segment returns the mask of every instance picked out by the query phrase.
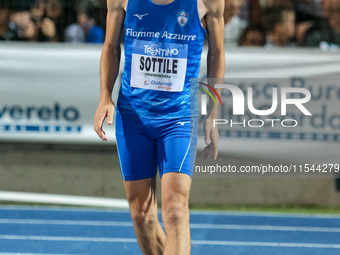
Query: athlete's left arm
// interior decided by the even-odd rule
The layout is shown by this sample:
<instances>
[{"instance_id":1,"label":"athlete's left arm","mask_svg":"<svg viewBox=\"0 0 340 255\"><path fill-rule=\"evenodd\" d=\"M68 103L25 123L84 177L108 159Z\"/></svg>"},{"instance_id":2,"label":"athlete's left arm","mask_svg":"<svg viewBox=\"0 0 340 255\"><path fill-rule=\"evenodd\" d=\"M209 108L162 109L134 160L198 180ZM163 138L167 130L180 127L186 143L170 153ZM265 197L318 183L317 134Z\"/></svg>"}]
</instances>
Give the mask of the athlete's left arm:
<instances>
[{"instance_id":1,"label":"athlete's left arm","mask_svg":"<svg viewBox=\"0 0 340 255\"><path fill-rule=\"evenodd\" d=\"M208 78L213 78L220 83L223 83L223 79L225 71L225 63L224 40L224 21L223 17L224 5L225 0L202 0L207 10L205 19L208 35L208 44L209 46L207 58L207 72ZM207 145L202 152L207 158L212 157L216 160L218 153L218 141L219 135L217 126L214 127L214 119L217 119L219 114L218 103L216 106L211 98L209 104L209 113L207 118L204 123L205 137L205 141ZM217 93L220 95L222 89L216 89ZM219 101L216 95L214 95L217 102Z\"/></svg>"}]
</instances>

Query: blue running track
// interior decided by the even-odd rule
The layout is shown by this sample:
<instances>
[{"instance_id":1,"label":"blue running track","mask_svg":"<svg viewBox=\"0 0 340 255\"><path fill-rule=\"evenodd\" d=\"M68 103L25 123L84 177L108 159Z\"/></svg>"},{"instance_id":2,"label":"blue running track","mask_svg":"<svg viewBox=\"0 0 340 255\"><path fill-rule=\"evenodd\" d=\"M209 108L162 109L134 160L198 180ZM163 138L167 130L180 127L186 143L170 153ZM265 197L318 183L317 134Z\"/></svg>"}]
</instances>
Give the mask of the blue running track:
<instances>
[{"instance_id":1,"label":"blue running track","mask_svg":"<svg viewBox=\"0 0 340 255\"><path fill-rule=\"evenodd\" d=\"M0 255L73 254L120 255L128 255L141 254L135 235L129 211L44 207L0 206ZM324 215L257 213L227 212L223 213L215 212L191 211L191 219L192 255L199 255L226 255L254 255L258 254L265 255L340 255L340 215Z\"/></svg>"}]
</instances>

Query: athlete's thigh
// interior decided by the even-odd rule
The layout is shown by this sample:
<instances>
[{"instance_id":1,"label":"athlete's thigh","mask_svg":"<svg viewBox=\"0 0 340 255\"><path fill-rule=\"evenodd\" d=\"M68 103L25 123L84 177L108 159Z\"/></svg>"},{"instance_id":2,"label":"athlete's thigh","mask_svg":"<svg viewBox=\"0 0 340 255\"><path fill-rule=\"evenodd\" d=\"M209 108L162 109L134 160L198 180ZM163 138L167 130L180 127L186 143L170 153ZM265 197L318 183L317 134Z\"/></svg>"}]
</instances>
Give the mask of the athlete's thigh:
<instances>
[{"instance_id":1,"label":"athlete's thigh","mask_svg":"<svg viewBox=\"0 0 340 255\"><path fill-rule=\"evenodd\" d=\"M197 118L182 118L180 119L172 120L167 122L163 129L161 137L157 139L157 152L160 176L162 177L164 173L174 172L178 172L186 174L192 177L196 158L197 134Z\"/></svg>"},{"instance_id":2,"label":"athlete's thigh","mask_svg":"<svg viewBox=\"0 0 340 255\"><path fill-rule=\"evenodd\" d=\"M156 186L156 177L149 178L135 181L124 181L124 185L131 212L133 218L136 216L150 212L157 214Z\"/></svg>"},{"instance_id":3,"label":"athlete's thigh","mask_svg":"<svg viewBox=\"0 0 340 255\"><path fill-rule=\"evenodd\" d=\"M150 138L149 138L146 132L146 127L142 120L135 118L127 117L124 115L116 112L115 124L116 130L116 142L122 178L126 181L132 181L155 177L157 173L157 162L156 143Z\"/></svg>"},{"instance_id":4,"label":"athlete's thigh","mask_svg":"<svg viewBox=\"0 0 340 255\"><path fill-rule=\"evenodd\" d=\"M161 189L162 205L163 209L167 209L165 207L172 204L173 202L175 203L179 203L185 206L188 202L192 179L189 175L181 173L175 172L170 172L163 174L163 175L161 179Z\"/></svg>"}]
</instances>

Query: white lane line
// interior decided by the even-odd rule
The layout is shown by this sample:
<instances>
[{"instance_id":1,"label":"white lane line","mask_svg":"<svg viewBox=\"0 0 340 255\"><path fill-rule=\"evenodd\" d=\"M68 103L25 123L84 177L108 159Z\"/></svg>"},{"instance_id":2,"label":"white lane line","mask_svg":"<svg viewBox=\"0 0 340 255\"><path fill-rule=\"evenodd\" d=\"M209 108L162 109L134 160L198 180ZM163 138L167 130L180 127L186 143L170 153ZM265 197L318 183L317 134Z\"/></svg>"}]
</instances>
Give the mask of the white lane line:
<instances>
[{"instance_id":1,"label":"white lane line","mask_svg":"<svg viewBox=\"0 0 340 255\"><path fill-rule=\"evenodd\" d=\"M95 213L113 213L130 214L130 211L123 208L124 209L114 208L97 208L95 207L91 208L81 207L66 207L51 205L52 206L36 205L32 206L16 205L0 205L0 211L14 210L19 211L35 211L60 212L81 212L88 213L86 212Z\"/></svg>"},{"instance_id":2,"label":"white lane line","mask_svg":"<svg viewBox=\"0 0 340 255\"><path fill-rule=\"evenodd\" d=\"M305 248L327 248L340 249L340 245L338 244L326 244L306 243L291 243L271 242L248 242L228 241L210 241L192 240L192 244L203 245L214 245L235 246L257 246L278 247L284 247Z\"/></svg>"},{"instance_id":3,"label":"white lane line","mask_svg":"<svg viewBox=\"0 0 340 255\"><path fill-rule=\"evenodd\" d=\"M301 218L312 219L316 218L321 219L340 219L340 215L338 214L330 214L324 213L326 214L316 213L293 213L271 212L255 212L233 211L210 211L190 210L190 215L194 215L211 216L211 215L235 217L257 217L290 218Z\"/></svg>"},{"instance_id":4,"label":"white lane line","mask_svg":"<svg viewBox=\"0 0 340 255\"><path fill-rule=\"evenodd\" d=\"M56 204L71 205L94 206L120 208L129 209L128 201L125 199L116 199L96 197L76 196L64 195L50 194L30 193L22 192L18 192L0 191L0 200L7 201L27 202L38 203Z\"/></svg>"},{"instance_id":5,"label":"white lane line","mask_svg":"<svg viewBox=\"0 0 340 255\"><path fill-rule=\"evenodd\" d=\"M295 218L316 219L314 218L323 219L333 219L340 220L340 214L332 214L324 213L326 214L316 213L297 213L265 212L255 212L233 211L218 211L196 210L190 210L190 216L204 216L208 215L209 216L214 215L218 216L241 217L263 217L286 218ZM82 208L72 207L68 208L56 206L46 207L48 206L40 206L6 205L0 205L0 211L3 210L40 211L53 211L79 212L113 213L125 213L130 214L130 210L118 210L106 208L101 209L93 208ZM123 209L130 209L127 207ZM159 213L162 211L158 209Z\"/></svg>"},{"instance_id":6,"label":"white lane line","mask_svg":"<svg viewBox=\"0 0 340 255\"><path fill-rule=\"evenodd\" d=\"M247 230L270 231L291 231L314 232L329 232L340 233L340 228L320 227L309 227L283 226L261 225L246 225L224 224L190 224L190 229L218 229L241 230ZM115 221L83 221L61 220L43 220L9 219L0 219L0 224L13 224L52 225L70 225L93 226L114 226L129 227L133 227L133 222Z\"/></svg>"},{"instance_id":7,"label":"white lane line","mask_svg":"<svg viewBox=\"0 0 340 255\"><path fill-rule=\"evenodd\" d=\"M190 224L190 228L207 229L224 229L245 230L250 230L271 231L292 231L313 232L336 232L340 233L340 228L336 228L316 227L304 227L286 226L282 226L260 225L242 225L220 224Z\"/></svg>"},{"instance_id":8,"label":"white lane line","mask_svg":"<svg viewBox=\"0 0 340 255\"><path fill-rule=\"evenodd\" d=\"M0 219L0 224L33 224L31 225L38 224L44 224L49 225L47 224L54 225L73 225L92 226L118 226L129 227L133 227L133 223L132 222L110 221L82 221L62 220L36 220L16 219Z\"/></svg>"},{"instance_id":9,"label":"white lane line","mask_svg":"<svg viewBox=\"0 0 340 255\"><path fill-rule=\"evenodd\" d=\"M192 240L192 244L201 245L211 245L234 246L252 246L283 247L309 248L323 248L340 249L340 244L304 243L293 243L271 242L249 242L227 241L214 241L196 240ZM49 241L73 241L86 242L97 242L130 243L137 243L137 240L134 238L109 238L79 237L45 236L33 236L11 235L0 235L0 239L7 240L26 240Z\"/></svg>"},{"instance_id":10,"label":"white lane line","mask_svg":"<svg viewBox=\"0 0 340 255\"><path fill-rule=\"evenodd\" d=\"M71 241L92 242L124 242L135 243L138 241L134 238L105 238L85 237L77 237L57 236L33 236L13 235L0 235L0 239L9 240L29 240L50 241Z\"/></svg>"}]
</instances>

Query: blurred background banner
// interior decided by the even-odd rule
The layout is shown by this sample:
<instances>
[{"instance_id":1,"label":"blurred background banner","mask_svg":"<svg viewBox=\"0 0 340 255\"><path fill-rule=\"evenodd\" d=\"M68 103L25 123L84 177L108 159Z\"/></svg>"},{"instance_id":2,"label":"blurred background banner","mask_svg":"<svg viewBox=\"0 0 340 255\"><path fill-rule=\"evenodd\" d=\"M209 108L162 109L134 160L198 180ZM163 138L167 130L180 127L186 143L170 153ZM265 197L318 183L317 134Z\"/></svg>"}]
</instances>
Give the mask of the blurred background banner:
<instances>
[{"instance_id":1,"label":"blurred background banner","mask_svg":"<svg viewBox=\"0 0 340 255\"><path fill-rule=\"evenodd\" d=\"M103 125L109 139L108 143L103 143L93 130L93 118L99 102L99 64L101 51L105 36L107 7L106 0L0 0L0 177L1 190L12 191L126 198L124 191L115 144L114 126ZM340 0L225 0L224 19L224 40L226 60L225 76L228 83L234 83L244 90L248 86L252 86L258 97L254 96L254 106L270 104L270 84L287 87L300 86L311 90L312 100L306 106L313 115L304 117L295 107L287 112L296 116L299 123L298 128L286 130L281 127L254 129L238 126L220 125L219 156L220 163L238 166L256 166L264 164L336 164L339 157L339 84L337 80L340 76ZM196 178L190 198L191 203L206 204L313 205L340 206L340 179L323 178L286 178L252 178L222 178L208 179L206 174L203 179ZM220 109L220 118L230 119L231 102L229 93L222 92L223 105ZM199 77L202 82L207 77L206 66L207 47L205 45ZM203 117L199 124L198 152L205 147L203 133ZM113 101L117 99L123 65L113 92ZM198 166L208 163L214 165L216 161L207 161L198 153L196 162ZM125 43L122 35L121 44ZM249 117L246 111L245 120Z\"/></svg>"},{"instance_id":2,"label":"blurred background banner","mask_svg":"<svg viewBox=\"0 0 340 255\"><path fill-rule=\"evenodd\" d=\"M93 46L74 46L62 47L62 45L36 45L14 44L1 44L0 51L0 105L0 140L48 142L67 142L71 143L84 142L101 142L93 130L93 117L99 101L99 63L101 47ZM106 128L109 137L113 138L113 129Z\"/></svg>"},{"instance_id":3,"label":"blurred background banner","mask_svg":"<svg viewBox=\"0 0 340 255\"><path fill-rule=\"evenodd\" d=\"M294 162L317 161L316 163L328 163L337 159L340 122L338 113L340 92L339 81L335 77L340 73L340 54L318 50L290 49L235 49L226 53L226 81L240 87L244 91L251 85L254 90L254 104L271 105L271 90L273 86L282 87L304 87L312 92L312 99L306 106L314 116L301 116L301 112L295 107L292 112L288 112L286 118L299 112L295 117L299 123L298 127L287 130L280 125L273 128L265 127L259 129L226 125L220 125L220 151L245 156L250 154L259 158L283 159ZM0 140L5 141L29 141L55 143L102 143L93 130L93 118L99 99L99 66L101 46L89 45L79 45L2 43L0 49ZM224 104L220 111L220 119L231 119L230 112L232 108L230 94L224 91L221 96ZM203 52L200 78L206 77L206 47ZM104 129L110 138L109 142L114 143L114 128L104 125ZM113 97L115 102L120 86L120 79L123 66L121 64L119 78L116 84ZM200 140L199 147L203 147L203 118L199 130ZM247 121L251 116L244 115ZM275 118L281 118L280 113ZM324 153L320 154L320 147Z\"/></svg>"}]
</instances>

